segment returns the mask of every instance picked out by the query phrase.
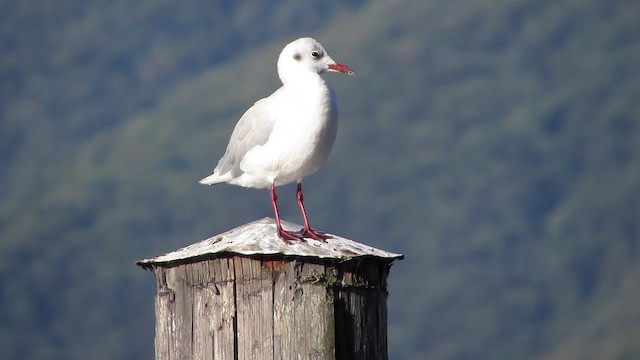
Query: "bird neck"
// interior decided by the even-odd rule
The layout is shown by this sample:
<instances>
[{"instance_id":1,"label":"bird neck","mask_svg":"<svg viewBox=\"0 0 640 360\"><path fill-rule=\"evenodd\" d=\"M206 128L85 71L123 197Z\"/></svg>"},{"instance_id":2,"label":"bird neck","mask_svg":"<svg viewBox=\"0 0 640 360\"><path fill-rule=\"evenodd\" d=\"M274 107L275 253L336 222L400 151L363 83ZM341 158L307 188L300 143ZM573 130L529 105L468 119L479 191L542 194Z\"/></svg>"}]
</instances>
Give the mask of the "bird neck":
<instances>
[{"instance_id":1,"label":"bird neck","mask_svg":"<svg viewBox=\"0 0 640 360\"><path fill-rule=\"evenodd\" d=\"M323 88L327 86L323 78L318 73L306 71L300 71L298 72L290 71L283 73L279 74L282 82L284 86L288 88L304 89L311 88L309 89L319 88Z\"/></svg>"}]
</instances>

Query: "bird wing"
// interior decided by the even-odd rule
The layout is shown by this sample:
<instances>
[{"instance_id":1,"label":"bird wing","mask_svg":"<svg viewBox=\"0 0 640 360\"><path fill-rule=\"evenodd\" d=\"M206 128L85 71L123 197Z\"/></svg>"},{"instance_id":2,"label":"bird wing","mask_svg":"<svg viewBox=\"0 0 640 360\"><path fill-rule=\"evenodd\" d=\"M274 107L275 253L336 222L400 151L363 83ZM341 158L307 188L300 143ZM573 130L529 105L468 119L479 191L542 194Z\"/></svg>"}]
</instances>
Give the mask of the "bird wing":
<instances>
[{"instance_id":1,"label":"bird wing","mask_svg":"<svg viewBox=\"0 0 640 360\"><path fill-rule=\"evenodd\" d=\"M232 134L225 153L219 161L213 173L223 175L229 173L231 179L239 176L243 173L240 168L240 164L243 158L249 150L256 146L264 145L269 138L276 120L276 117L270 106L273 100L269 97L258 101L250 108L246 111L236 125Z\"/></svg>"}]
</instances>

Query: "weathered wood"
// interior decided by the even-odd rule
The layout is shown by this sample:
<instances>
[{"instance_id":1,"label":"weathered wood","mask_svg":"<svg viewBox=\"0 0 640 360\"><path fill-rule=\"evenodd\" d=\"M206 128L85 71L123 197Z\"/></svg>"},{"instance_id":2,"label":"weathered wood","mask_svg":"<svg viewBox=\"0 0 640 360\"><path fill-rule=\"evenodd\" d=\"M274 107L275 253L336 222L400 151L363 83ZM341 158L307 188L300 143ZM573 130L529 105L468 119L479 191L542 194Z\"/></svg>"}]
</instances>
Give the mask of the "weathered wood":
<instances>
[{"instance_id":1,"label":"weathered wood","mask_svg":"<svg viewBox=\"0 0 640 360\"><path fill-rule=\"evenodd\" d=\"M294 317L294 327L289 331L294 331L296 348L294 348L291 355L300 354L303 358L323 360L334 359L335 350L334 337L333 305L334 301L328 294L328 287L331 286L324 275L328 270L326 266L312 263L303 263L300 267L300 272L297 278L299 286L293 300Z\"/></svg>"},{"instance_id":2,"label":"weathered wood","mask_svg":"<svg viewBox=\"0 0 640 360\"><path fill-rule=\"evenodd\" d=\"M213 359L230 360L236 358L235 342L236 326L236 307L235 300L236 296L234 279L231 265L228 259L224 258L217 261L210 261L214 270L214 284L217 296L213 296L211 324L213 340ZM205 356L204 359L209 359Z\"/></svg>"},{"instance_id":3,"label":"weathered wood","mask_svg":"<svg viewBox=\"0 0 640 360\"><path fill-rule=\"evenodd\" d=\"M273 359L273 340L272 336L273 328L273 289L271 275L267 271L263 272L260 261L247 258L234 257L236 274L238 329L237 343L238 351L238 359Z\"/></svg>"},{"instance_id":4,"label":"weathered wood","mask_svg":"<svg viewBox=\"0 0 640 360\"><path fill-rule=\"evenodd\" d=\"M322 281L326 267L320 264L305 263L297 261L289 261L281 264L281 269L274 284L274 347L275 359L292 359L296 358L309 359L334 359L333 330L333 300L328 296L327 283Z\"/></svg>"},{"instance_id":5,"label":"weathered wood","mask_svg":"<svg viewBox=\"0 0 640 360\"><path fill-rule=\"evenodd\" d=\"M192 344L191 340L193 335L192 331L193 327L192 320L193 288L187 284L187 270L191 267L173 267L167 273L167 284L168 288L173 290L174 296L173 296L172 317L172 330L171 335L175 340L169 348L170 359L192 359Z\"/></svg>"},{"instance_id":6,"label":"weathered wood","mask_svg":"<svg viewBox=\"0 0 640 360\"><path fill-rule=\"evenodd\" d=\"M335 287L336 295L336 359L387 359L387 349L386 280L388 272L388 265L383 262L372 260L364 260L343 264L339 269L339 279L340 285Z\"/></svg>"},{"instance_id":7,"label":"weathered wood","mask_svg":"<svg viewBox=\"0 0 640 360\"><path fill-rule=\"evenodd\" d=\"M388 253L353 242L334 238L325 243L309 241L285 254L272 254L273 249L281 248L281 239L275 245L264 241L244 242L244 249L249 249L250 255L233 253L223 250L219 253L211 253L211 247L225 240L223 235L207 240L208 244L191 246L166 255L138 262L141 266L153 269L157 282L156 309L156 360L196 359L201 360L287 359L341 360L354 359L387 360L386 305L386 281L391 262L403 255ZM290 255L292 251L302 253L341 254L339 258L298 255ZM267 254L259 255L260 249L254 246L267 246ZM253 234L261 232L252 227Z\"/></svg>"},{"instance_id":8,"label":"weathered wood","mask_svg":"<svg viewBox=\"0 0 640 360\"><path fill-rule=\"evenodd\" d=\"M233 338L235 333L234 322L235 308L234 299L235 295L233 285L233 279L228 277L227 261L205 261L193 265L194 271L193 285L194 289L193 324L193 350L195 359L234 359L234 343ZM198 271L200 276L195 277Z\"/></svg>"},{"instance_id":9,"label":"weathered wood","mask_svg":"<svg viewBox=\"0 0 640 360\"><path fill-rule=\"evenodd\" d=\"M207 355L213 353L213 335L211 323L215 314L211 312L212 306L216 298L215 293L216 289L214 283L208 281L206 274L197 274L201 281L194 284L193 288L194 292L193 301L193 357L196 359L204 359ZM194 270L208 270L208 267L203 265L208 265L207 261L193 266Z\"/></svg>"},{"instance_id":10,"label":"weathered wood","mask_svg":"<svg viewBox=\"0 0 640 360\"><path fill-rule=\"evenodd\" d=\"M168 288L166 280L166 272L165 268L159 267L154 269L157 282L157 293L155 299L156 325L155 350L157 359L170 359L170 351L169 347L171 342L169 340L173 338L172 328L173 318L173 308L172 310L174 291Z\"/></svg>"}]
</instances>

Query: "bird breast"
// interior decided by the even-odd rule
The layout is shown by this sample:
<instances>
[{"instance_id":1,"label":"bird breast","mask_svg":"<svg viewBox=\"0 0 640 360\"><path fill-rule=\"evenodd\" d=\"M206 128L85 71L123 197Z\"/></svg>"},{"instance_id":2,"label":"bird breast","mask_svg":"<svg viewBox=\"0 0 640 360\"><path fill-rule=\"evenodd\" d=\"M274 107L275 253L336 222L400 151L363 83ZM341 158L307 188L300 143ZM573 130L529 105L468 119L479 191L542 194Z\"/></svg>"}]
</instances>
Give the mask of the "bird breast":
<instances>
[{"instance_id":1,"label":"bird breast","mask_svg":"<svg viewBox=\"0 0 640 360\"><path fill-rule=\"evenodd\" d=\"M288 109L279 114L268 140L259 151L246 157L241 167L248 172L265 172L279 184L284 184L299 180L318 170L327 160L335 139L337 130L337 115L334 95L332 89L322 81L322 86L301 89L282 87L274 102L281 109Z\"/></svg>"}]
</instances>

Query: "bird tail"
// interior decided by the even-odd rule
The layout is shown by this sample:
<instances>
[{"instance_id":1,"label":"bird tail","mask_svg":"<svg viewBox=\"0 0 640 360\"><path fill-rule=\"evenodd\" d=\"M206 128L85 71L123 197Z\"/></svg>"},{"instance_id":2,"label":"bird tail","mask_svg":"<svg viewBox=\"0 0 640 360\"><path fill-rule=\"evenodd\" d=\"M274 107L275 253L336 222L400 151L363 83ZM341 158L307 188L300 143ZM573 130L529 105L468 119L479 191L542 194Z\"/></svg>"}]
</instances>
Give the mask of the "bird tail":
<instances>
[{"instance_id":1,"label":"bird tail","mask_svg":"<svg viewBox=\"0 0 640 360\"><path fill-rule=\"evenodd\" d=\"M204 178L199 181L200 184L209 185L226 182L232 179L230 173L222 174L214 173Z\"/></svg>"}]
</instances>

